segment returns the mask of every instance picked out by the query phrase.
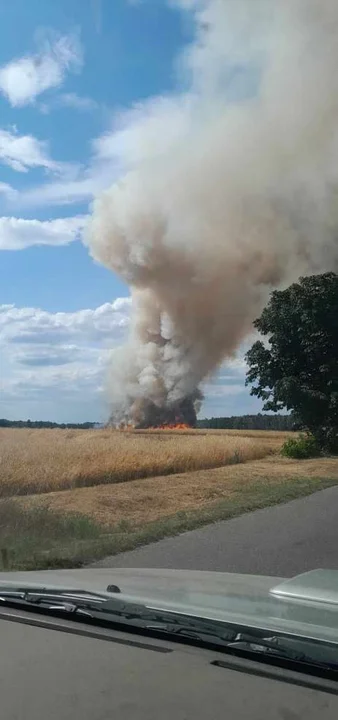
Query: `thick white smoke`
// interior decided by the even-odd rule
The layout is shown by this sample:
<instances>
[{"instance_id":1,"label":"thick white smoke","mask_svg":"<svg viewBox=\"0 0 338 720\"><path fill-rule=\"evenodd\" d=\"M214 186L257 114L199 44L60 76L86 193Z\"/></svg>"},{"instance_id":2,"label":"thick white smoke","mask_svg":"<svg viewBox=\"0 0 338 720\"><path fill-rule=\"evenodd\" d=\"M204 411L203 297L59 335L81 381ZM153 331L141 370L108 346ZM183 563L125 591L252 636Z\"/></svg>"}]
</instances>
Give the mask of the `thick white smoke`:
<instances>
[{"instance_id":1,"label":"thick white smoke","mask_svg":"<svg viewBox=\"0 0 338 720\"><path fill-rule=\"evenodd\" d=\"M260 312L271 289L293 281L300 275L337 268L338 193L338 0L181 0L180 5L195 16L196 38L178 62L182 90L175 96L155 98L122 116L114 133L103 140L101 150L112 157L123 171L121 180L96 200L88 238L92 255L126 280L132 290L133 316L129 344L114 356L110 384L115 422L128 421L139 425L154 424L177 415L193 420L199 385L226 357L231 355L252 328L252 321Z\"/></svg>"}]
</instances>

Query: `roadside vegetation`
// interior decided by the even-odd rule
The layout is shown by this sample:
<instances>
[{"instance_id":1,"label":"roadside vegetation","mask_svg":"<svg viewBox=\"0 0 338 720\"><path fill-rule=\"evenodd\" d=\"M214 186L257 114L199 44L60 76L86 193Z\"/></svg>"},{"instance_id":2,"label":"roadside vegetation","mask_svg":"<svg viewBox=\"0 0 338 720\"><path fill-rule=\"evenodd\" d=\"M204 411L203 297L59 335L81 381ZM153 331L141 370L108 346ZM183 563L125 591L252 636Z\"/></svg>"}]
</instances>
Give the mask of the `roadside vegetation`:
<instances>
[{"instance_id":1,"label":"roadside vegetation","mask_svg":"<svg viewBox=\"0 0 338 720\"><path fill-rule=\"evenodd\" d=\"M288 436L282 433L273 433L266 438L261 432L250 431L248 438L245 432L218 432L215 438L223 444L225 458L241 447L242 457L232 458L232 463L209 469L203 468L145 477L136 477L120 482L89 483L56 490L58 483L42 487L43 461L49 453L38 455L46 431L17 430L16 449L23 443L36 439L26 450L26 457L36 452L35 464L25 467L38 473L37 491L27 492L27 485L34 486L34 476L27 474L24 490L17 492L18 485L12 485L12 495L8 496L8 483L0 501L0 569L36 569L63 567L79 567L110 554L114 554L209 523L232 517L248 511L294 499L338 483L338 459L321 457L309 460L291 460L280 455L280 449ZM72 473L76 465L74 457L70 455L71 439L76 441L77 433L69 438L68 431L52 431L48 450L52 455L47 468L50 472L53 465L55 476L67 467L62 462L62 450L57 445L54 433L62 433L58 440L69 462L73 458ZM168 446L179 455L179 447L192 439L191 435L185 436L179 431L173 435L165 432L161 441L154 431L150 433L157 449ZM128 441L134 453L133 434L107 433L105 440L109 439L106 454L114 454L113 436L128 453ZM201 448L214 447L215 436L196 431L194 448L200 447L200 457L205 458ZM148 448L148 439L143 432L136 436L138 449L144 444ZM79 459L85 447L90 448L87 433L79 431L81 437L87 436L86 441L80 441ZM251 459L243 450L249 447L245 440L257 445L256 452L251 454ZM21 472L24 473L23 456L19 453ZM51 475L44 473L49 484ZM101 453L103 447L101 438L99 445ZM6 465L0 465L4 474Z\"/></svg>"},{"instance_id":2,"label":"roadside vegetation","mask_svg":"<svg viewBox=\"0 0 338 720\"><path fill-rule=\"evenodd\" d=\"M301 434L297 437L293 438L288 438L281 448L281 453L283 456L295 459L305 459L317 457L321 454L321 449L314 436L308 433L309 434Z\"/></svg>"},{"instance_id":3,"label":"roadside vegetation","mask_svg":"<svg viewBox=\"0 0 338 720\"><path fill-rule=\"evenodd\" d=\"M214 522L228 519L247 512L289 501L337 484L337 477L296 477L286 478L282 475L270 482L266 477L250 482L229 490L225 497L210 501L198 507L178 511L170 515L163 515L156 520L135 522L129 519L127 510L124 519L107 526L78 513L64 515L61 511L42 506L22 507L16 500L5 500L6 507L0 509L0 570L25 570L70 567L81 567L108 555L113 555L125 551Z\"/></svg>"}]
</instances>

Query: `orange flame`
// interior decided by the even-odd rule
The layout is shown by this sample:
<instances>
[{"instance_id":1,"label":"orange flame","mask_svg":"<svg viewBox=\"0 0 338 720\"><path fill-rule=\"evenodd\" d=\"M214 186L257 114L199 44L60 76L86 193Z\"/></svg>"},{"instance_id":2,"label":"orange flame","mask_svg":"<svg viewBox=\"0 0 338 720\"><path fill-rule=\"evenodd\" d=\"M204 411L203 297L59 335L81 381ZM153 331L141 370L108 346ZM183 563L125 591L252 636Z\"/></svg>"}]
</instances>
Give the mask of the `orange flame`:
<instances>
[{"instance_id":1,"label":"orange flame","mask_svg":"<svg viewBox=\"0 0 338 720\"><path fill-rule=\"evenodd\" d=\"M154 429L167 430L183 430L192 429L190 428L192 427L187 424L183 423L178 423L174 424L167 424L159 426Z\"/></svg>"},{"instance_id":2,"label":"orange flame","mask_svg":"<svg viewBox=\"0 0 338 720\"><path fill-rule=\"evenodd\" d=\"M192 429L190 425L183 423L170 423L157 426L151 426L148 428L144 428L143 430L150 430L159 431L157 430L166 431L188 430ZM119 426L119 430L123 432L133 431L137 428L132 424L124 424Z\"/></svg>"}]
</instances>

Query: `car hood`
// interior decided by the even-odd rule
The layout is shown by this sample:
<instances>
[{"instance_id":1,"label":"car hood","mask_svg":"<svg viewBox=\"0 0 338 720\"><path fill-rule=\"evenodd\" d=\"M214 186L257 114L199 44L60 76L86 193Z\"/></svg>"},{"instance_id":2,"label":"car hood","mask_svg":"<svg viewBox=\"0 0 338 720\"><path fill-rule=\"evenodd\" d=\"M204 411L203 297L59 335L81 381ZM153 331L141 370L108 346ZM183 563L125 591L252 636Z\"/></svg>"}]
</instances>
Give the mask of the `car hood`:
<instances>
[{"instance_id":1,"label":"car hood","mask_svg":"<svg viewBox=\"0 0 338 720\"><path fill-rule=\"evenodd\" d=\"M120 590L119 598L143 603L150 607L243 625L255 628L259 627L276 632L285 632L304 637L338 642L338 571L316 570L286 580L282 578L201 571L143 569L110 569L89 568L85 569L37 571L0 573L0 596L2 584L41 586L72 590L81 589L93 592L106 593L108 585L116 585ZM112 593L107 593L107 597L112 597Z\"/></svg>"}]
</instances>

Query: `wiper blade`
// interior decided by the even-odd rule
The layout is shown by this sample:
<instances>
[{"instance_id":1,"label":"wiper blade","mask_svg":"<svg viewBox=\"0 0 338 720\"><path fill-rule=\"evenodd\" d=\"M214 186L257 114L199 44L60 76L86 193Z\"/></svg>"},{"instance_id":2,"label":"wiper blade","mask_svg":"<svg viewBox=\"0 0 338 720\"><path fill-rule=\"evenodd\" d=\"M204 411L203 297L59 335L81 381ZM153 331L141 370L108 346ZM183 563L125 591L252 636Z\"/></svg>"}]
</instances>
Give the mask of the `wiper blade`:
<instances>
[{"instance_id":1,"label":"wiper blade","mask_svg":"<svg viewBox=\"0 0 338 720\"><path fill-rule=\"evenodd\" d=\"M273 655L282 655L291 659L298 660L303 660L305 656L304 652L289 647L278 637L273 636L271 637L258 637L254 635L248 635L244 633L239 633L233 642L229 644L229 648L251 651Z\"/></svg>"},{"instance_id":2,"label":"wiper blade","mask_svg":"<svg viewBox=\"0 0 338 720\"><path fill-rule=\"evenodd\" d=\"M338 646L333 644L282 635L272 635L261 629L247 631L245 628L217 620L205 619L139 603L85 590L22 587L0 586L0 605L32 609L54 613L71 614L76 619L126 627L130 630L135 630L164 635L174 640L190 641L198 644L213 645L235 655L261 658L267 661L282 660L333 671L338 674Z\"/></svg>"},{"instance_id":3,"label":"wiper blade","mask_svg":"<svg viewBox=\"0 0 338 720\"><path fill-rule=\"evenodd\" d=\"M48 588L16 587L0 587L0 604L24 607L44 611L70 613L88 617L94 621L106 622L112 624L121 624L155 633L163 633L167 635L216 644L223 646L236 638L236 633L233 629L225 627L224 623L186 615L177 614L173 611L152 607L139 603L89 592L84 590L56 590Z\"/></svg>"},{"instance_id":4,"label":"wiper blade","mask_svg":"<svg viewBox=\"0 0 338 720\"><path fill-rule=\"evenodd\" d=\"M338 671L338 647L333 645L329 645L319 642L318 643L301 638L291 638L280 636L263 636L259 634L249 633L239 633L233 642L229 643L228 650L237 652L255 654L267 657L283 659L300 663L309 664L326 668L332 670Z\"/></svg>"},{"instance_id":5,"label":"wiper blade","mask_svg":"<svg viewBox=\"0 0 338 720\"><path fill-rule=\"evenodd\" d=\"M144 626L148 630L166 634L177 639L186 639L204 644L218 645L224 648L228 647L229 643L235 639L236 633L231 629L224 627L220 628L217 626L215 627L212 622L206 623L201 627L201 622L196 618L194 623L188 623L185 617L184 621L180 620L178 623L158 621L154 623L150 623Z\"/></svg>"},{"instance_id":6,"label":"wiper blade","mask_svg":"<svg viewBox=\"0 0 338 720\"><path fill-rule=\"evenodd\" d=\"M58 610L68 612L83 612L88 609L98 608L103 604L109 602L110 598L105 595L84 590L74 590L42 588L33 588L29 586L18 587L8 586L4 586L0 588L0 605L25 605L39 607L50 610Z\"/></svg>"},{"instance_id":7,"label":"wiper blade","mask_svg":"<svg viewBox=\"0 0 338 720\"><path fill-rule=\"evenodd\" d=\"M257 657L267 661L282 660L309 667L310 666L333 671L338 674L338 648L336 644L310 640L284 635L267 635L266 631L260 629L247 631L241 628L215 620L203 620L202 618L162 613L162 619L159 614L158 622L146 624L147 629L163 633L177 639L181 638L203 643L215 645L234 655Z\"/></svg>"}]
</instances>

